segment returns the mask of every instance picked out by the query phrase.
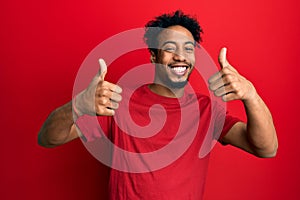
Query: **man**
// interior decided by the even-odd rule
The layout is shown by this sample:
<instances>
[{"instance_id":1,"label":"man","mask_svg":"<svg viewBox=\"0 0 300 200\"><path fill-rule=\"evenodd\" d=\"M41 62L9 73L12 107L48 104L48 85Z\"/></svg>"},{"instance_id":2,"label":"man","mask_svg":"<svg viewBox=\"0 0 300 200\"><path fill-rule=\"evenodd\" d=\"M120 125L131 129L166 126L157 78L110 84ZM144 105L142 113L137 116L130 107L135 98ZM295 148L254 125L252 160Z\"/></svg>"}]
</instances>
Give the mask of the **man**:
<instances>
[{"instance_id":1,"label":"man","mask_svg":"<svg viewBox=\"0 0 300 200\"><path fill-rule=\"evenodd\" d=\"M247 117L247 123L242 122L238 119L227 115L221 115L222 109L215 109L213 114L210 109L214 106L209 98L200 94L190 95L186 93L185 88L189 77L195 66L195 49L201 40L202 29L194 18L184 14L180 10L174 13L162 15L149 22L146 26L145 40L149 48L151 56L151 62L155 64L155 75L153 83L142 86L135 91L131 97L126 96L126 89L112 83L105 81L106 70L104 61L100 59L101 71L92 81L86 90L77 95L74 100L53 111L44 124L39 134L39 144L48 147L55 147L80 137L90 142L94 138L104 138L103 134L119 147L129 152L136 152L143 156L133 162L129 159L117 156L117 150L112 150L112 163L125 163L123 170L112 168L110 176L110 199L201 199L203 195L208 157L199 158L198 154L203 142L206 133L209 129L208 123L211 115L215 115L213 132L220 132L220 138L216 137L221 143L233 145L259 157L272 157L276 155L278 143L276 133L269 110L257 93L252 83L239 74L235 68L227 62L225 47L220 51L219 60L221 70L208 80L210 90L224 101L241 100L244 104ZM122 100L131 98L132 103L128 106L132 108L131 113L135 122L142 125L149 123L149 108L155 104L160 103L166 111L167 115L164 126L157 135L147 138L134 138L132 132L131 127L123 129L118 126L129 123L128 116L120 115ZM145 155L159 150L165 145L170 143L179 148L184 147L184 152L178 156L175 148L153 159L148 159ZM87 125L89 116L96 116L104 134ZM151 117L159 121L162 113L158 111L152 113ZM157 162L164 162L169 159L172 161L163 166L157 167ZM186 124L177 135L177 131L181 122ZM221 117L225 118L224 126L219 124ZM194 129L195 133L192 141L188 140ZM191 107L196 101L200 105L196 108ZM76 113L73 119L72 108ZM145 133L137 131L137 135ZM190 144L185 147L186 142ZM131 171L132 167L136 171Z\"/></svg>"}]
</instances>

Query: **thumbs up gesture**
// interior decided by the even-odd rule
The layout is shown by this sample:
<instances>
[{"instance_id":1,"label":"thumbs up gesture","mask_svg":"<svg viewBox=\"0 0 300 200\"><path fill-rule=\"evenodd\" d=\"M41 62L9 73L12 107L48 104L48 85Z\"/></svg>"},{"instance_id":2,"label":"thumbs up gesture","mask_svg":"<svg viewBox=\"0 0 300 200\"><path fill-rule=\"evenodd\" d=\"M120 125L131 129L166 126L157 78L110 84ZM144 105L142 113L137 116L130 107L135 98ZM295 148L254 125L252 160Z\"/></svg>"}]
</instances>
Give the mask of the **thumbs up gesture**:
<instances>
[{"instance_id":1,"label":"thumbs up gesture","mask_svg":"<svg viewBox=\"0 0 300 200\"><path fill-rule=\"evenodd\" d=\"M103 59L99 59L100 69L97 75L93 79L87 88L75 97L75 101L73 101L75 108L74 108L79 116L86 114L93 115L111 116L115 114L115 110L119 107L119 103L122 98L121 94L122 90L119 86L109 82L105 81L105 77L107 72L107 67L105 62Z\"/></svg>"},{"instance_id":2,"label":"thumbs up gesture","mask_svg":"<svg viewBox=\"0 0 300 200\"><path fill-rule=\"evenodd\" d=\"M222 48L219 55L219 63L221 67L221 70L215 74L210 77L208 81L210 90L213 91L216 96L221 97L226 102L234 100L241 100L245 101L255 97L256 93L256 91L254 87L251 82L246 79L245 77L241 76L238 72L234 67L230 65L226 57L227 50L226 48Z\"/></svg>"}]
</instances>

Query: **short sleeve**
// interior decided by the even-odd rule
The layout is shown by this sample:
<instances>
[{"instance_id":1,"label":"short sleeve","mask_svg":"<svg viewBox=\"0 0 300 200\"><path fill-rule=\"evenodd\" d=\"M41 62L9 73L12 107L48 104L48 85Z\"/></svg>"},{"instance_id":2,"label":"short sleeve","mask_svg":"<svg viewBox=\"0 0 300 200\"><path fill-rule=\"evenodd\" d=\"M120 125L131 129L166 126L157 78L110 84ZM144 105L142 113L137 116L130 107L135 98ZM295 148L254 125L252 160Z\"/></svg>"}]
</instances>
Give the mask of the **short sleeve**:
<instances>
[{"instance_id":1,"label":"short sleeve","mask_svg":"<svg viewBox=\"0 0 300 200\"><path fill-rule=\"evenodd\" d=\"M222 127L222 131L219 138L220 139L224 137L232 127L234 124L241 121L239 118L235 117L232 116L228 114L228 113L227 111L226 116L223 128Z\"/></svg>"},{"instance_id":2,"label":"short sleeve","mask_svg":"<svg viewBox=\"0 0 300 200\"><path fill-rule=\"evenodd\" d=\"M232 127L232 126L238 122L242 121L242 120L229 114L230 113L226 110L226 106L222 105L219 104L219 103L213 102L215 103L214 105L213 114L215 122L214 125L214 135L215 139L220 141L220 139L224 137Z\"/></svg>"}]
</instances>

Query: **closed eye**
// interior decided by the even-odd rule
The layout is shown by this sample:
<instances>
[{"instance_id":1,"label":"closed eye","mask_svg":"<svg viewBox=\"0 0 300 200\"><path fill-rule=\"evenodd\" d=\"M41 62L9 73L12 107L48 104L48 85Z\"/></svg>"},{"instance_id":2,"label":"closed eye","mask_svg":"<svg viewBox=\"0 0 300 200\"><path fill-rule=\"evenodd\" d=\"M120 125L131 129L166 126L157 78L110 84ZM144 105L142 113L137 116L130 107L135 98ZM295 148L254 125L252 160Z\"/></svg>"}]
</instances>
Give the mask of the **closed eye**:
<instances>
[{"instance_id":1,"label":"closed eye","mask_svg":"<svg viewBox=\"0 0 300 200\"><path fill-rule=\"evenodd\" d=\"M172 47L167 47L163 49L165 50L163 51L171 52L175 52L176 49Z\"/></svg>"},{"instance_id":2,"label":"closed eye","mask_svg":"<svg viewBox=\"0 0 300 200\"><path fill-rule=\"evenodd\" d=\"M188 52L194 52L194 48L190 47L186 47L185 50Z\"/></svg>"}]
</instances>

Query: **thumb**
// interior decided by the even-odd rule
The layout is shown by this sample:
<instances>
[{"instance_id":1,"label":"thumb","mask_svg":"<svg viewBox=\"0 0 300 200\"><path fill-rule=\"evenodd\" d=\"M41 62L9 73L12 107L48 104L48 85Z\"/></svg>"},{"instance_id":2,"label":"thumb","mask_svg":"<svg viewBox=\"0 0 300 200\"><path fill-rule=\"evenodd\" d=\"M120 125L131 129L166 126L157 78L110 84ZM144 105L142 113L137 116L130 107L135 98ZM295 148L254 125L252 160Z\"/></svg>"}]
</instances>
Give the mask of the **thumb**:
<instances>
[{"instance_id":1,"label":"thumb","mask_svg":"<svg viewBox=\"0 0 300 200\"><path fill-rule=\"evenodd\" d=\"M105 77L107 72L107 66L105 62L101 57L99 60L100 67L99 74L99 75L102 81L103 80L104 80Z\"/></svg>"},{"instance_id":2,"label":"thumb","mask_svg":"<svg viewBox=\"0 0 300 200\"><path fill-rule=\"evenodd\" d=\"M229 64L226 57L227 52L227 48L223 47L220 51L218 61L219 59L219 63L221 67L221 68L226 67L229 65Z\"/></svg>"}]
</instances>

